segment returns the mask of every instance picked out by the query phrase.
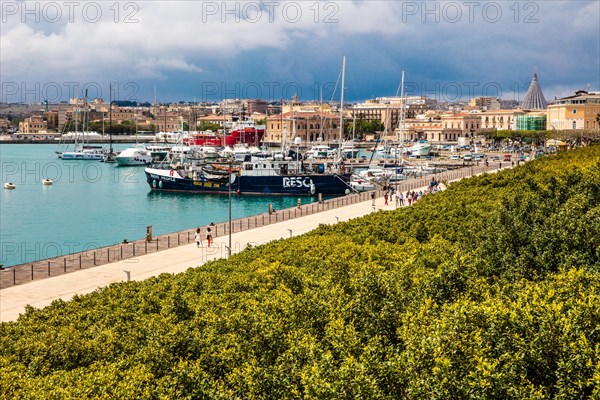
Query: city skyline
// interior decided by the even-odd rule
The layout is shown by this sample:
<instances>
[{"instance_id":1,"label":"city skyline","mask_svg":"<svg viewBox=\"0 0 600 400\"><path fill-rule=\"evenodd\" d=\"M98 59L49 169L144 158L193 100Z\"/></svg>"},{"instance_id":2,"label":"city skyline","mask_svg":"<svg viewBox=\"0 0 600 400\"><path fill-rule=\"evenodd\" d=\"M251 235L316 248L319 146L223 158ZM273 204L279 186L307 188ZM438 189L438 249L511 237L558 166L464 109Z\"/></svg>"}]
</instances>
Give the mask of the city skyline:
<instances>
[{"instance_id":1,"label":"city skyline","mask_svg":"<svg viewBox=\"0 0 600 400\"><path fill-rule=\"evenodd\" d=\"M334 93L343 55L347 57L345 99L350 102L398 94L402 70L406 71L405 94L429 96L439 101L465 101L472 97L485 96L522 101L536 66L541 88L549 101L581 89L600 90L600 2L583 0L542 2L451 2L334 1L188 2L156 1L124 2L3 2L0 57L2 61L0 102L56 102L83 96L109 98L109 82L113 82L113 100L153 101L155 91L158 102L195 101L217 101L227 98L291 99L296 94L302 100L339 100L339 87Z\"/></svg>"}]
</instances>

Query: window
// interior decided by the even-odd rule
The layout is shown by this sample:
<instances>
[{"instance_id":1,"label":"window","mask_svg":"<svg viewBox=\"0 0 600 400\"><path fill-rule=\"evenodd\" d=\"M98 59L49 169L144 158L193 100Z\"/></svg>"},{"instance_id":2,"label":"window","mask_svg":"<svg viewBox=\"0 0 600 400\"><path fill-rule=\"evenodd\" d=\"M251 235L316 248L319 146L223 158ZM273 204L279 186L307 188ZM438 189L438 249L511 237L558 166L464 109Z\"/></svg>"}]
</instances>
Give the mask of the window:
<instances>
[{"instance_id":1,"label":"window","mask_svg":"<svg viewBox=\"0 0 600 400\"><path fill-rule=\"evenodd\" d=\"M577 109L573 109L572 112L574 114L578 113L577 112Z\"/></svg>"}]
</instances>

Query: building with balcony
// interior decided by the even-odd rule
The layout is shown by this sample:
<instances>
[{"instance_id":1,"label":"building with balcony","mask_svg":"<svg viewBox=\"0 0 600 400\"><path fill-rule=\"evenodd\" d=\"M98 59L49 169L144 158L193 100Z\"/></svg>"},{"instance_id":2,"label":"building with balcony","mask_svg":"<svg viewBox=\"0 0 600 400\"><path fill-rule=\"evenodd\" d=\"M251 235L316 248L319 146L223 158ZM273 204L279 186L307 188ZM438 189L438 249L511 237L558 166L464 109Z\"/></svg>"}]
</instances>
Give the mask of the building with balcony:
<instances>
[{"instance_id":1,"label":"building with balcony","mask_svg":"<svg viewBox=\"0 0 600 400\"><path fill-rule=\"evenodd\" d=\"M496 110L484 111L474 114L479 116L481 121L481 128L485 130L512 130L516 129L515 121L517 116L527 114L527 111L516 109L511 109L509 110Z\"/></svg>"},{"instance_id":2,"label":"building with balcony","mask_svg":"<svg viewBox=\"0 0 600 400\"><path fill-rule=\"evenodd\" d=\"M380 97L355 105L349 110L351 117L371 121L379 121L384 126L384 136L393 136L395 131L398 129L403 108L404 108L404 120L416 118L417 115L423 114L427 111L436 108L436 100L423 96L409 96L404 98L404 103L401 97Z\"/></svg>"},{"instance_id":3,"label":"building with balcony","mask_svg":"<svg viewBox=\"0 0 600 400\"><path fill-rule=\"evenodd\" d=\"M41 134L39 133L45 134L47 131L47 122L43 116L34 115L25 119L19 123L19 132L22 134Z\"/></svg>"},{"instance_id":4,"label":"building with balcony","mask_svg":"<svg viewBox=\"0 0 600 400\"><path fill-rule=\"evenodd\" d=\"M267 119L267 130L262 142L277 143L281 143L285 140L287 143L291 143L295 137L299 137L303 143L308 143L320 141L329 142L339 140L339 115L324 112L312 111L294 111L292 112L287 112L277 115L269 115Z\"/></svg>"},{"instance_id":5,"label":"building with balcony","mask_svg":"<svg viewBox=\"0 0 600 400\"><path fill-rule=\"evenodd\" d=\"M600 125L597 119L600 114L600 92L590 92L582 90L575 92L574 95L555 100L547 107L547 129L552 130L596 129L600 129Z\"/></svg>"}]
</instances>

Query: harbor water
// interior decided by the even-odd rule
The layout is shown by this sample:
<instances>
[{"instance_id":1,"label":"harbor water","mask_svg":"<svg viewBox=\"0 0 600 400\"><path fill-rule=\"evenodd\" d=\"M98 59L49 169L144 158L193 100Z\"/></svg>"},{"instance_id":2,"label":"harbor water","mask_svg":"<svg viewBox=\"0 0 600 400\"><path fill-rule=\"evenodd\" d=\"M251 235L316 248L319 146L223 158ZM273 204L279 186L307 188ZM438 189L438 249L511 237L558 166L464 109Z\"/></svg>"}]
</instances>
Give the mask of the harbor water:
<instances>
[{"instance_id":1,"label":"harbor water","mask_svg":"<svg viewBox=\"0 0 600 400\"><path fill-rule=\"evenodd\" d=\"M125 238L129 241L145 237L147 226L152 226L154 236L225 221L229 218L229 207L228 196L152 192L146 182L143 167L122 167L97 161L64 161L56 157L57 146L46 144L1 144L0 149L1 183L12 182L17 186L14 190L2 189L0 197L0 264L6 267L122 242ZM297 205L298 197L272 196L239 196L232 194L232 220L267 212L269 203L277 210ZM301 197L302 204L314 202L317 198ZM45 177L53 180L53 185L41 185ZM119 150L133 145L120 144L114 147Z\"/></svg>"}]
</instances>

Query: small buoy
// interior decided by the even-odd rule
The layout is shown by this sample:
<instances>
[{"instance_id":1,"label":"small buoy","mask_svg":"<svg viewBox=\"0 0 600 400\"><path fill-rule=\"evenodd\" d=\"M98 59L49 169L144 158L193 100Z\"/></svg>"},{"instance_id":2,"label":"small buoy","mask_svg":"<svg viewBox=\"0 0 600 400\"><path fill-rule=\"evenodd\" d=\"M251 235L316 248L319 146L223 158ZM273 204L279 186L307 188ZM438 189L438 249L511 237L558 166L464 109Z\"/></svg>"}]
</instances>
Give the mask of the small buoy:
<instances>
[{"instance_id":1,"label":"small buoy","mask_svg":"<svg viewBox=\"0 0 600 400\"><path fill-rule=\"evenodd\" d=\"M5 184L4 182L4 188L7 189L15 189L16 187L16 185L10 182L6 182Z\"/></svg>"},{"instance_id":2,"label":"small buoy","mask_svg":"<svg viewBox=\"0 0 600 400\"><path fill-rule=\"evenodd\" d=\"M153 180L152 183L153 188L156 188L157 184L156 180Z\"/></svg>"},{"instance_id":3,"label":"small buoy","mask_svg":"<svg viewBox=\"0 0 600 400\"><path fill-rule=\"evenodd\" d=\"M163 185L162 180L159 180L158 184L159 188L161 188L162 190Z\"/></svg>"}]
</instances>

